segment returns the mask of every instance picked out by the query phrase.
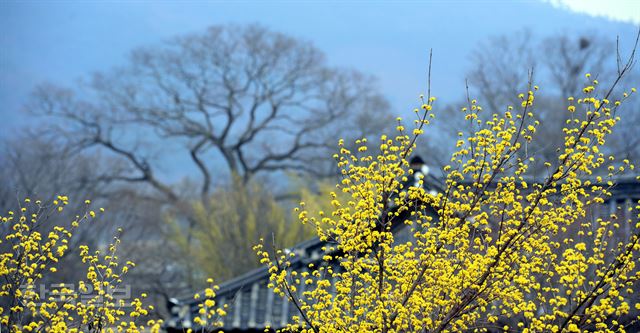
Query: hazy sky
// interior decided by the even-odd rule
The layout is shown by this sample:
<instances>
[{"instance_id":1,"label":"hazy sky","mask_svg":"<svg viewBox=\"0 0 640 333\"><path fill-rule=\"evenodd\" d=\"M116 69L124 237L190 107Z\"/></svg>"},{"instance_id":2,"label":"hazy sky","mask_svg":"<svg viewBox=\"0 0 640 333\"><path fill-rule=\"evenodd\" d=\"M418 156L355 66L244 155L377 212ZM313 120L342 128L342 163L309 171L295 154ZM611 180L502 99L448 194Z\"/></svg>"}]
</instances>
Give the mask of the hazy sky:
<instances>
[{"instance_id":1,"label":"hazy sky","mask_svg":"<svg viewBox=\"0 0 640 333\"><path fill-rule=\"evenodd\" d=\"M382 90L392 103L395 113L402 113L414 105L415 97L424 89L428 49L434 49L433 92L446 100L460 95L463 91L464 73L469 67L468 55L476 44L493 35L509 33L527 28L542 36L559 32L573 34L596 30L631 43L638 24L622 22L640 22L640 1L595 1L579 2L575 0L523 1L406 1L384 2L344 1L340 2L246 1L227 2L217 1L84 1L14 1L0 0L0 118L4 127L17 129L30 120L20 110L30 90L41 81L72 85L79 77L98 70L105 70L124 62L129 51L138 46L151 45L175 35L200 31L211 25L229 23L258 23L275 30L311 41L326 53L330 64L355 68L378 77Z\"/></svg>"}]
</instances>

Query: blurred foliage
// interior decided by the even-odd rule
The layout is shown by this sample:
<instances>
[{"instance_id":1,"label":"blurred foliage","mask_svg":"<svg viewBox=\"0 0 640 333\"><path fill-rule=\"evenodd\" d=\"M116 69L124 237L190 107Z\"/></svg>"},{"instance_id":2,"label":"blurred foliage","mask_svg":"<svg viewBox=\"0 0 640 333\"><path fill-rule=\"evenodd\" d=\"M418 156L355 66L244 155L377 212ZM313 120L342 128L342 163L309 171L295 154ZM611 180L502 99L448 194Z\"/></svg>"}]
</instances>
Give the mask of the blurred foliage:
<instances>
[{"instance_id":1,"label":"blurred foliage","mask_svg":"<svg viewBox=\"0 0 640 333\"><path fill-rule=\"evenodd\" d=\"M212 276L219 280L225 280L243 273L258 266L258 261L251 247L261 239L269 241L276 239L279 247L288 247L313 235L314 230L294 222L266 188L255 182L244 183L239 180L229 185L217 188L206 203L193 201L191 214L187 216L168 214L166 220L171 230L170 241L174 242L189 260L182 263L189 266L196 276Z\"/></svg>"}]
</instances>

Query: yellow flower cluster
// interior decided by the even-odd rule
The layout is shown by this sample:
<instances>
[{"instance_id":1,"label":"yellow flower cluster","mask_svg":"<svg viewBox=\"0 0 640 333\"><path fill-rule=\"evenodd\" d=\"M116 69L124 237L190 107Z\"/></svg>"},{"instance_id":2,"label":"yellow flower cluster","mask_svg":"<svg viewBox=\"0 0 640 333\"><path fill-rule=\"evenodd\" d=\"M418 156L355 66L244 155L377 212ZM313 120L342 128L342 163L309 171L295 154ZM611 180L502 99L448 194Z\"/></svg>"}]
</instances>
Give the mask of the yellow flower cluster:
<instances>
[{"instance_id":1,"label":"yellow flower cluster","mask_svg":"<svg viewBox=\"0 0 640 333\"><path fill-rule=\"evenodd\" d=\"M6 216L0 216L0 222L5 233L0 241L3 251L0 255L0 316L0 324L11 332L29 332L33 331L56 332L124 332L159 331L162 322L154 320L142 321L154 307L143 305L142 300L146 295L131 299L116 299L113 292L122 288L123 278L131 267L136 266L131 262L121 263L116 252L120 242L118 234L103 255L98 251L91 253L87 246L79 246L82 261L87 267L86 280L58 285L44 285L49 275L57 272L57 265L64 255L70 250L69 243L74 231L82 223L96 216L95 212L89 209L90 201L86 200L87 210L84 214L76 216L68 228L47 223L52 215L63 211L69 200L66 196L59 196L49 205L27 198L17 212L9 211ZM47 286L48 294L43 296L38 286Z\"/></svg>"},{"instance_id":2,"label":"yellow flower cluster","mask_svg":"<svg viewBox=\"0 0 640 333\"><path fill-rule=\"evenodd\" d=\"M297 255L280 250L265 249L262 242L255 247L261 262L269 267L271 287L275 293L288 299L298 311L286 330L306 332L402 332L413 331L446 332L498 329L532 332L625 331L625 323L618 319L632 314L630 301L640 276L637 266L640 256L640 225L637 214L626 220L613 216L594 219L588 214L590 208L608 199L613 177L634 167L628 160L614 168L615 158L602 152L607 137L620 119L616 113L621 101L610 103L611 91L597 99L596 81L585 86L585 95L568 109L574 116L567 123L564 142L559 144L557 160L546 161L548 176L541 181L532 181L527 172L536 159L525 148L533 141L540 123L535 117L535 87L519 96L522 102L517 110L512 107L485 120L477 115L483 110L474 99L462 110L473 131L461 134L446 171L445 191L432 196L421 187L402 188L411 172L407 161L424 126L428 126L434 99L422 101L415 127L409 136L399 124L395 137L382 136L375 148L364 139L357 142L357 152L350 152L340 140L338 154L334 155L343 176L336 190L348 195L342 201L336 193L331 194L333 211L318 218L304 210L304 205L298 210L301 223L315 226L319 239L325 241L324 256L304 269L292 270ZM406 225L412 235L408 241L397 241L391 229L398 225ZM624 223L630 234L615 232Z\"/></svg>"},{"instance_id":3,"label":"yellow flower cluster","mask_svg":"<svg viewBox=\"0 0 640 333\"><path fill-rule=\"evenodd\" d=\"M227 306L226 304L221 307L216 305L215 299L216 295L216 290L220 289L216 284L215 286L213 279L209 278L207 281L208 286L202 293L202 298L200 293L194 294L194 299L198 300L203 299L198 305L199 309L198 311L199 317L194 318L194 323L199 327L202 332L209 332L217 329L223 326L222 317L226 316L226 310ZM193 330L189 329L189 333Z\"/></svg>"}]
</instances>

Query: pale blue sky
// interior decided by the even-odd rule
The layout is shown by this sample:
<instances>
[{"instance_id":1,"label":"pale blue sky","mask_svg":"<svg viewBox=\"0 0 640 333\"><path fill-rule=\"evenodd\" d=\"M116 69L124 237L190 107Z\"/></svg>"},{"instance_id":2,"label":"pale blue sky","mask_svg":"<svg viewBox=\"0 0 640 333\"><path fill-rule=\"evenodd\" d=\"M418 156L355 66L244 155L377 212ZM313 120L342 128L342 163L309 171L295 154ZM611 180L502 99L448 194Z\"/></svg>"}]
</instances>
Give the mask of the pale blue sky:
<instances>
[{"instance_id":1,"label":"pale blue sky","mask_svg":"<svg viewBox=\"0 0 640 333\"><path fill-rule=\"evenodd\" d=\"M229 23L259 23L272 29L311 41L326 53L330 64L355 68L378 77L383 92L392 103L395 113L402 113L414 105L415 98L424 88L428 49L434 49L433 92L446 102L463 92L464 73L469 67L468 54L476 44L490 36L528 28L542 36L558 32L572 33L599 30L603 35L619 36L630 43L638 29L634 25L572 12L541 1L375 1L371 2L357 1L336 2L250 1L225 2L221 1L19 1L0 0L0 118L4 128L18 128L29 120L20 109L33 86L43 81L68 84L93 71L105 70L124 62L129 51L138 46L150 45L176 35L202 30L211 25Z\"/></svg>"}]
</instances>

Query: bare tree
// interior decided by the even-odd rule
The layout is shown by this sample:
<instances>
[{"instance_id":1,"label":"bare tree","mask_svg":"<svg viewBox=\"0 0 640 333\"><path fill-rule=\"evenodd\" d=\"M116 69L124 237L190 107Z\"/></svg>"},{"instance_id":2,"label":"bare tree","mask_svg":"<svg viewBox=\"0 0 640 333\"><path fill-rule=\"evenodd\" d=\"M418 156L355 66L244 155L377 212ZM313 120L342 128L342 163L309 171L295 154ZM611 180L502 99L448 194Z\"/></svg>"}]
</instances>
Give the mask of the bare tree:
<instances>
[{"instance_id":1,"label":"bare tree","mask_svg":"<svg viewBox=\"0 0 640 333\"><path fill-rule=\"evenodd\" d=\"M466 75L470 84L472 95L482 102L490 110L500 110L505 105L514 104L517 99L517 95L526 89L528 72L531 68L538 67L539 61L535 52L535 46L532 42L533 37L530 31L524 30L514 34L492 37L481 43L469 56L472 70Z\"/></svg>"},{"instance_id":2,"label":"bare tree","mask_svg":"<svg viewBox=\"0 0 640 333\"><path fill-rule=\"evenodd\" d=\"M168 144L184 148L179 152L200 175L200 197L205 203L218 177L236 174L246 183L256 174L292 170L302 171L316 175L325 175L332 169L318 159L334 147L339 136L368 135L386 121L388 104L377 92L372 78L352 70L329 68L323 54L309 43L257 26L216 26L204 32L176 38L156 47L143 48L133 52L130 62L122 68L96 75L82 92L45 85L36 90L29 108L36 112L57 117L60 125L52 129L69 140L69 145L79 149L98 148L120 158L123 167L101 177L106 180L145 183L173 202L181 196L158 175L158 160L153 161L152 156L168 159L165 152L158 148Z\"/></svg>"},{"instance_id":3,"label":"bare tree","mask_svg":"<svg viewBox=\"0 0 640 333\"><path fill-rule=\"evenodd\" d=\"M607 81L615 78L615 66L616 46L614 41L596 34L586 34L582 36L571 38L565 35L557 35L549 37L540 42L541 52L536 55L544 61L545 69L549 71L552 88L558 91L561 96L572 96L578 94L585 83L574 79L589 72L597 75L600 80Z\"/></svg>"},{"instance_id":4,"label":"bare tree","mask_svg":"<svg viewBox=\"0 0 640 333\"><path fill-rule=\"evenodd\" d=\"M526 147L522 154L537 154L543 157L534 167L538 172L538 176L543 176L546 169L543 164L547 160L554 158L559 144L562 140L561 130L572 115L566 111L570 103L565 96L578 96L586 85L591 85L594 78L606 86L616 77L618 61L616 40L593 33L587 33L574 37L564 34L553 35L545 38L539 38L526 30L507 35L491 38L480 44L470 56L472 70L467 73L468 93L457 105L448 107L446 112L460 112L461 108L470 108L472 99L477 99L478 105L484 109L480 114L489 117L495 112L503 111L506 105L518 106L520 102L518 95L526 92L528 88L524 85L529 71L533 71L534 75L533 79L541 88L537 95L542 96L543 103L537 103L534 111L542 125L537 134L545 139ZM632 125L640 119L637 101L628 101L632 114L626 116L631 120L620 127L610 139L616 143L611 145L614 155L634 160L640 158L639 140ZM456 139L458 131L470 130L467 125L453 124L448 120L456 117L441 117L440 131L449 134L446 138L450 141ZM630 89L630 84L638 80L638 71L635 67L623 80L616 90L614 95L621 99L623 91ZM588 73L593 74L588 79L583 76Z\"/></svg>"}]
</instances>

